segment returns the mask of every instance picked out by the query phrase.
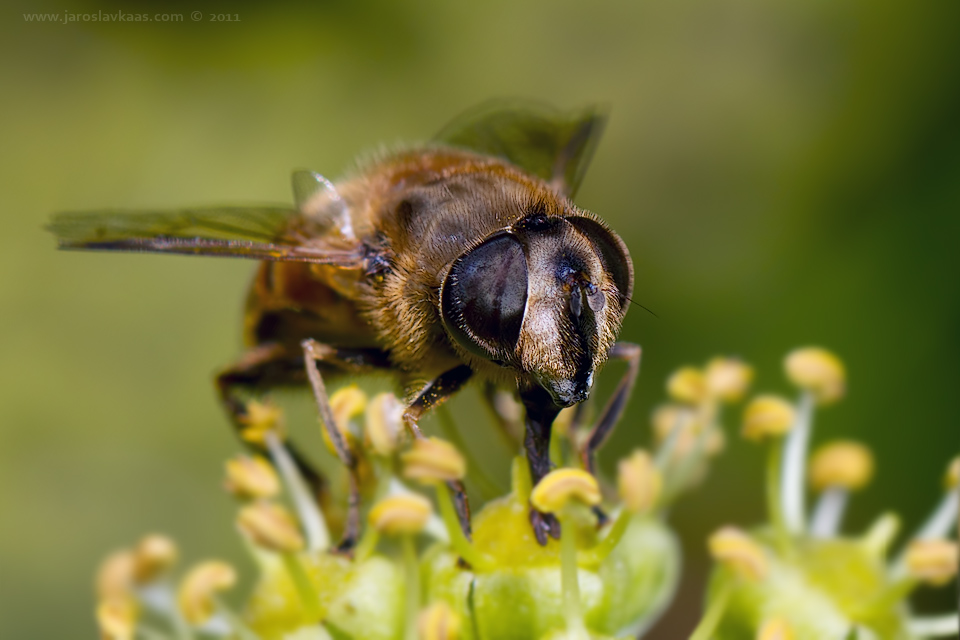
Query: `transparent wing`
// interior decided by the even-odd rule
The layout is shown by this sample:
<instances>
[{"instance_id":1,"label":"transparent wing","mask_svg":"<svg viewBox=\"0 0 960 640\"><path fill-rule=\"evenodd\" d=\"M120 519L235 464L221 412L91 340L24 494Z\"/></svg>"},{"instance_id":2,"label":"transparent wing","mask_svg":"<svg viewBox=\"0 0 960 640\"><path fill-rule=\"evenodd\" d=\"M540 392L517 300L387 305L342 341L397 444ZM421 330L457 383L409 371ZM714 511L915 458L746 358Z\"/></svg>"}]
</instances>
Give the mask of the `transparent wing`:
<instances>
[{"instance_id":1,"label":"transparent wing","mask_svg":"<svg viewBox=\"0 0 960 640\"><path fill-rule=\"evenodd\" d=\"M265 206L261 207L220 207L185 209L170 211L114 211L56 213L47 229L56 235L61 249L147 252L238 257L251 259L297 261L344 265L359 264L363 257L360 246L341 243L337 246L327 243L297 210L289 207Z\"/></svg>"},{"instance_id":2,"label":"transparent wing","mask_svg":"<svg viewBox=\"0 0 960 640\"><path fill-rule=\"evenodd\" d=\"M340 196L334 184L323 176L315 172L307 170L298 170L292 173L292 183L296 206L304 215L319 225L326 226L335 231L341 236L348 239L356 238L349 209L344 201Z\"/></svg>"},{"instance_id":3,"label":"transparent wing","mask_svg":"<svg viewBox=\"0 0 960 640\"><path fill-rule=\"evenodd\" d=\"M437 141L500 157L549 182L560 192L571 197L576 193L606 122L606 110L595 106L575 112L562 112L541 104L497 101L483 104L464 114L446 126L436 137Z\"/></svg>"}]
</instances>

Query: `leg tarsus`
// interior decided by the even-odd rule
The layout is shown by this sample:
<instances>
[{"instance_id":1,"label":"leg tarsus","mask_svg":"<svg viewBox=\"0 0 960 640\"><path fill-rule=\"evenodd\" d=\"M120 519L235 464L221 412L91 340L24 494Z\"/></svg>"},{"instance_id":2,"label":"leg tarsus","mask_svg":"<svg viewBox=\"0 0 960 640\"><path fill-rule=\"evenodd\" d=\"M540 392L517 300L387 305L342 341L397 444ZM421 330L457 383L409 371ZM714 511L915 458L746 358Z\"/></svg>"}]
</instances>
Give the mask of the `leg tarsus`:
<instances>
[{"instance_id":1,"label":"leg tarsus","mask_svg":"<svg viewBox=\"0 0 960 640\"><path fill-rule=\"evenodd\" d=\"M471 512L467 495L462 481L458 480L454 480L446 483L452 493L455 510L457 514L461 529L468 540L472 540Z\"/></svg>"},{"instance_id":2,"label":"leg tarsus","mask_svg":"<svg viewBox=\"0 0 960 640\"><path fill-rule=\"evenodd\" d=\"M539 386L521 392L521 399L526 411L526 424L524 445L530 471L532 486L536 486L545 475L550 472L551 465L549 449L552 425L561 408L554 403L550 395ZM545 545L548 537L560 538L560 524L553 515L541 513L531 508L530 518L538 543Z\"/></svg>"},{"instance_id":3,"label":"leg tarsus","mask_svg":"<svg viewBox=\"0 0 960 640\"><path fill-rule=\"evenodd\" d=\"M360 495L357 475L353 470L349 470L349 487L348 507L344 529L341 539L336 549L338 553L351 556L354 549L359 539L360 531Z\"/></svg>"}]
</instances>

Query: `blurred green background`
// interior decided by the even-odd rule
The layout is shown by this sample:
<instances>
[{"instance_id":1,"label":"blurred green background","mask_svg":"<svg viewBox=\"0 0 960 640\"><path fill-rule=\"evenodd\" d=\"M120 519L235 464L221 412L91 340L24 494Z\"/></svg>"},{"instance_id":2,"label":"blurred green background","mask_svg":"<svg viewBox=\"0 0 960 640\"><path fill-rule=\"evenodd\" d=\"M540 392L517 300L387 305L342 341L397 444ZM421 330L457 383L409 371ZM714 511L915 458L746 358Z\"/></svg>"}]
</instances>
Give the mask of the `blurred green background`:
<instances>
[{"instance_id":1,"label":"blurred green background","mask_svg":"<svg viewBox=\"0 0 960 640\"><path fill-rule=\"evenodd\" d=\"M818 440L840 435L864 439L875 447L879 467L875 483L855 500L847 524L856 532L882 509L895 509L914 527L939 498L943 466L960 447L955 409L960 380L960 4L935 2L700 0L661 2L421 2L321 2L299 5L232 4L214 9L183 3L7 3L0 33L0 216L0 612L0 635L6 638L94 637L91 579L101 555L154 529L175 535L188 558L243 556L231 526L233 507L219 487L223 460L238 448L215 401L210 375L239 354L240 308L253 265L242 261L147 256L58 253L42 226L52 211L289 201L288 171L307 166L335 178L357 153L388 143L426 139L458 112L492 97L532 97L570 108L601 101L613 107L609 126L577 201L600 214L624 237L636 261L636 300L657 313L631 310L621 337L645 346L643 372L628 413L607 454L649 441L648 416L671 369L719 354L738 354L758 367L757 389L787 392L780 359L793 346L821 343L844 357L850 376L849 398L820 414ZM682 638L700 610L705 534L722 523L752 524L762 517L761 452L733 436L705 486L678 505L674 518L688 552L688 576L680 600L655 637ZM184 12L182 24L27 23L23 12ZM949 589L924 594L923 609L944 611L957 600ZM464 428L480 434L488 426L469 423L472 391L452 405ZM209 22L210 11L230 11L240 22Z\"/></svg>"}]
</instances>

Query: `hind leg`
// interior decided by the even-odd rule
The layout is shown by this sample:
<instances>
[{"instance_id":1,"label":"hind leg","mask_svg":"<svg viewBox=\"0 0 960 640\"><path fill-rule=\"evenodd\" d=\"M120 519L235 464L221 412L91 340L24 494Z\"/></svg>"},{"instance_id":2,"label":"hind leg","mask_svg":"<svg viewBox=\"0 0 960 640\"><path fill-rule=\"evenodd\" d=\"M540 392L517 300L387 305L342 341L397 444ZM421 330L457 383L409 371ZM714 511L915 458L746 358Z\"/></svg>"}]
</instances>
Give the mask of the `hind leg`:
<instances>
[{"instance_id":1,"label":"hind leg","mask_svg":"<svg viewBox=\"0 0 960 640\"><path fill-rule=\"evenodd\" d=\"M249 400L246 395L279 387L304 386L311 382L316 396L317 386L313 384L314 372L319 379L324 401L318 400L322 420L340 459L349 471L351 488L347 519L341 549L348 550L355 544L359 521L359 501L355 459L343 443L341 435L334 425L317 363L321 362L328 372L361 373L388 366L385 354L377 349L339 349L307 340L301 349L277 343L258 345L244 354L238 362L218 375L216 381L221 400L240 436L245 440L244 433L250 426ZM297 467L319 502L326 502L326 482L322 475L293 444L288 442L287 446ZM311 344L309 353L306 344Z\"/></svg>"}]
</instances>

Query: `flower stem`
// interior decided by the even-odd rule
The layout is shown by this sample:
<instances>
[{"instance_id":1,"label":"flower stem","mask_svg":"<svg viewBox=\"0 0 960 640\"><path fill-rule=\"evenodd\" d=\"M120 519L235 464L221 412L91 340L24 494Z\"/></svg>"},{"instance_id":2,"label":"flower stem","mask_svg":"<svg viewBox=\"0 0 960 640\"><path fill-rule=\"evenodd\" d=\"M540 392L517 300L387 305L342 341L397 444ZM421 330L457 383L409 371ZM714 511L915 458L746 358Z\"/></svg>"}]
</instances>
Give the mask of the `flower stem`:
<instances>
[{"instance_id":1,"label":"flower stem","mask_svg":"<svg viewBox=\"0 0 960 640\"><path fill-rule=\"evenodd\" d=\"M726 610L730 598L732 594L732 583L726 583L716 597L710 602L706 611L697 627L689 638L689 640L711 640Z\"/></svg>"},{"instance_id":2,"label":"flower stem","mask_svg":"<svg viewBox=\"0 0 960 640\"><path fill-rule=\"evenodd\" d=\"M960 506L960 487L948 491L934 511L922 526L914 534L910 540L925 540L934 539L946 536L957 519L958 506ZM903 575L905 571L905 565L906 547L898 555L892 564L894 575Z\"/></svg>"},{"instance_id":3,"label":"flower stem","mask_svg":"<svg viewBox=\"0 0 960 640\"><path fill-rule=\"evenodd\" d=\"M960 615L956 614L946 614L941 616L931 617L920 617L909 620L908 627L912 635L921 638L954 637L960 624Z\"/></svg>"},{"instance_id":4,"label":"flower stem","mask_svg":"<svg viewBox=\"0 0 960 640\"><path fill-rule=\"evenodd\" d=\"M354 551L354 559L357 564L361 563L367 559L374 551L379 541L379 533L373 526L367 526Z\"/></svg>"},{"instance_id":5,"label":"flower stem","mask_svg":"<svg viewBox=\"0 0 960 640\"><path fill-rule=\"evenodd\" d=\"M522 503L528 503L532 489L532 482L527 462L523 456L517 456L512 460L511 475L511 489L517 499Z\"/></svg>"},{"instance_id":6,"label":"flower stem","mask_svg":"<svg viewBox=\"0 0 960 640\"><path fill-rule=\"evenodd\" d=\"M768 516L773 526L778 547L782 555L786 557L790 554L791 546L791 541L785 518L784 506L781 501L782 495L780 483L783 463L783 448L778 440L770 442L767 466L766 492Z\"/></svg>"},{"instance_id":7,"label":"flower stem","mask_svg":"<svg viewBox=\"0 0 960 640\"><path fill-rule=\"evenodd\" d=\"M468 540L464 534L454 507L454 498L449 487L445 484L437 487L438 499L441 515L450 537L450 544L459 555L476 570L480 570L489 566L486 557L479 553L475 546Z\"/></svg>"},{"instance_id":8,"label":"flower stem","mask_svg":"<svg viewBox=\"0 0 960 640\"><path fill-rule=\"evenodd\" d=\"M575 524L571 519L561 517L561 575L563 598L568 636L572 640L589 640L589 635L585 626L581 610L575 534Z\"/></svg>"},{"instance_id":9,"label":"flower stem","mask_svg":"<svg viewBox=\"0 0 960 640\"><path fill-rule=\"evenodd\" d=\"M604 561L618 544L626 531L634 514L626 509L622 509L618 515L607 535L594 547L579 554L579 565L589 567L597 567Z\"/></svg>"},{"instance_id":10,"label":"flower stem","mask_svg":"<svg viewBox=\"0 0 960 640\"><path fill-rule=\"evenodd\" d=\"M829 487L822 493L814 508L810 523L810 532L813 537L822 539L834 537L838 533L850 492L843 487Z\"/></svg>"},{"instance_id":11,"label":"flower stem","mask_svg":"<svg viewBox=\"0 0 960 640\"><path fill-rule=\"evenodd\" d=\"M792 533L799 534L805 532L805 482L807 457L812 429L812 420L814 397L809 391L803 391L797 405L795 422L783 443L784 459L781 488L783 509L786 525Z\"/></svg>"},{"instance_id":12,"label":"flower stem","mask_svg":"<svg viewBox=\"0 0 960 640\"><path fill-rule=\"evenodd\" d=\"M318 624L323 616L319 606L319 597L299 557L293 553L281 553L286 571L291 578L303 606L304 614L310 624Z\"/></svg>"},{"instance_id":13,"label":"flower stem","mask_svg":"<svg viewBox=\"0 0 960 640\"><path fill-rule=\"evenodd\" d=\"M305 531L309 550L314 553L326 550L330 546L331 540L324 517L313 497L288 450L275 433L271 431L265 435L265 441L272 460L283 478L288 492L293 502Z\"/></svg>"},{"instance_id":14,"label":"flower stem","mask_svg":"<svg viewBox=\"0 0 960 640\"><path fill-rule=\"evenodd\" d=\"M414 541L412 535L403 535L401 541L404 571L406 581L405 632L404 636L405 640L417 640L418 636L417 622L420 606L419 570Z\"/></svg>"}]
</instances>

